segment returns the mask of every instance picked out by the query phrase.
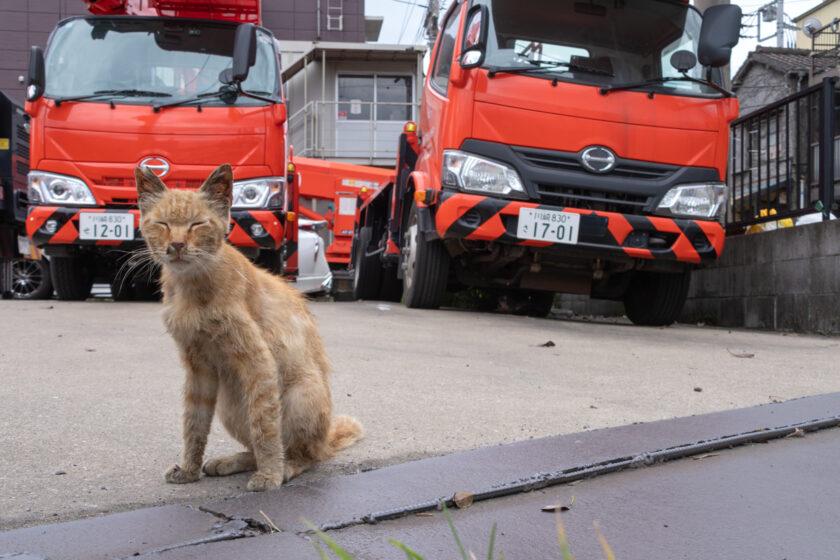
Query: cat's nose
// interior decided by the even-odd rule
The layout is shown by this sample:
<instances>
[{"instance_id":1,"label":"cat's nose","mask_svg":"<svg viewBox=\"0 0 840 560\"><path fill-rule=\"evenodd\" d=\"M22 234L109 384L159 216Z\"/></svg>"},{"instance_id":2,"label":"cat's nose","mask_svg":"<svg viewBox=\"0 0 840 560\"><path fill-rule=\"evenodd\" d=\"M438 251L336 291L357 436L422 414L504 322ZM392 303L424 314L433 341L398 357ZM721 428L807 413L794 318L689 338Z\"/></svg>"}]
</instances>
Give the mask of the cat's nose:
<instances>
[{"instance_id":1,"label":"cat's nose","mask_svg":"<svg viewBox=\"0 0 840 560\"><path fill-rule=\"evenodd\" d=\"M181 242L172 242L170 245L175 252L179 254L180 254L185 245L185 243Z\"/></svg>"}]
</instances>

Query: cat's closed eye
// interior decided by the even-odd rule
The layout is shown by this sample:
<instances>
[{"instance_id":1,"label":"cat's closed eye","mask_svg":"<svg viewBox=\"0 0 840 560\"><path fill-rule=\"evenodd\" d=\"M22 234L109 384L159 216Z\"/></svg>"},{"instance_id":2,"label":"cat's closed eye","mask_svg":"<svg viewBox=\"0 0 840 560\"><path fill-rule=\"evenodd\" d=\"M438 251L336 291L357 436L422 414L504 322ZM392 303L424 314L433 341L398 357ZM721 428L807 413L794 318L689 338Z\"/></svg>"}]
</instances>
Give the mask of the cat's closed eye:
<instances>
[{"instance_id":1,"label":"cat's closed eye","mask_svg":"<svg viewBox=\"0 0 840 560\"><path fill-rule=\"evenodd\" d=\"M155 223L154 221L154 225L162 227L167 230L170 230L169 225L167 222L157 221Z\"/></svg>"},{"instance_id":2,"label":"cat's closed eye","mask_svg":"<svg viewBox=\"0 0 840 560\"><path fill-rule=\"evenodd\" d=\"M205 221L200 221L194 222L189 225L188 231L191 232L196 228L203 226L208 225L209 221L203 220Z\"/></svg>"}]
</instances>

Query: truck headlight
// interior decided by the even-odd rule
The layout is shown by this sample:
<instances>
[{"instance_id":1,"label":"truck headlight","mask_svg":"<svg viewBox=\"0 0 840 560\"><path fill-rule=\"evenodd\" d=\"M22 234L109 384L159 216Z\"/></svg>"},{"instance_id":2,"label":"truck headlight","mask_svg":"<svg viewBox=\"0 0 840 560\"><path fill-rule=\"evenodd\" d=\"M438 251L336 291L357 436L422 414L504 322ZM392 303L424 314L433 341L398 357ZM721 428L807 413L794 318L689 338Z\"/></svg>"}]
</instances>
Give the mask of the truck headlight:
<instances>
[{"instance_id":1,"label":"truck headlight","mask_svg":"<svg viewBox=\"0 0 840 560\"><path fill-rule=\"evenodd\" d=\"M454 187L466 192L502 196L514 198L523 198L527 196L524 186L517 172L510 166L502 163L456 150L445 150L443 156L442 176L441 181L444 186Z\"/></svg>"},{"instance_id":2,"label":"truck headlight","mask_svg":"<svg viewBox=\"0 0 840 560\"><path fill-rule=\"evenodd\" d=\"M282 208L285 179L280 177L267 177L237 181L233 182L232 195L232 209L253 208L263 208L272 207Z\"/></svg>"},{"instance_id":3,"label":"truck headlight","mask_svg":"<svg viewBox=\"0 0 840 560\"><path fill-rule=\"evenodd\" d=\"M31 204L54 204L72 206L96 206L96 201L87 185L81 180L74 177L39 171L31 171L28 175L28 198Z\"/></svg>"},{"instance_id":4,"label":"truck headlight","mask_svg":"<svg viewBox=\"0 0 840 560\"><path fill-rule=\"evenodd\" d=\"M678 217L709 219L718 219L726 201L727 193L727 187L725 183L711 182L709 183L686 184L673 187L665 195L657 208L657 213Z\"/></svg>"}]
</instances>

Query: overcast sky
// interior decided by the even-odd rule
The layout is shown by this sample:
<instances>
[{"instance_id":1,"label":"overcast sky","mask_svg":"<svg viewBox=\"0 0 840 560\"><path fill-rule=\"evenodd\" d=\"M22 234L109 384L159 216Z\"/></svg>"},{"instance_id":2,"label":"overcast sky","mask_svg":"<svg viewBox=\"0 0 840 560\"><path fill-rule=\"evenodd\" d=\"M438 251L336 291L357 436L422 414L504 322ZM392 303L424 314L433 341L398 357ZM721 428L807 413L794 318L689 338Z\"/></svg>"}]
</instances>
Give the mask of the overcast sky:
<instances>
[{"instance_id":1,"label":"overcast sky","mask_svg":"<svg viewBox=\"0 0 840 560\"><path fill-rule=\"evenodd\" d=\"M408 44L425 43L425 37L422 31L422 24L427 4L426 0L365 0L366 11L367 15L383 16L384 20L379 42L393 44ZM731 66L733 75L740 68L750 51L754 50L757 43L755 39L742 39L734 51ZM821 0L784 0L784 10L787 16L794 18L819 4ZM769 0L733 0L733 3L740 5L745 15L756 12L760 7L767 4ZM762 22L761 31L763 38L775 33L775 24ZM753 27L743 29L742 35L755 35L757 29ZM757 17L745 17L742 23L755 25ZM776 46L775 38L761 42L762 46ZM442 6L447 6L452 0L439 0Z\"/></svg>"}]
</instances>

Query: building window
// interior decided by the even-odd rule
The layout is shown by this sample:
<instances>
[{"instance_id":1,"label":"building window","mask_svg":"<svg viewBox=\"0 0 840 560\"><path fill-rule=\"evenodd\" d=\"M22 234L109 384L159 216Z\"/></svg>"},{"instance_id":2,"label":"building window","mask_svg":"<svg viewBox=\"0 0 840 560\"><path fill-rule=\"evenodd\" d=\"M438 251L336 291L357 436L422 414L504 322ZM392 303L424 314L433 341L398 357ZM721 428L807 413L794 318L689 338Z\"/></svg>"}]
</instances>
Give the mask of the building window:
<instances>
[{"instance_id":1,"label":"building window","mask_svg":"<svg viewBox=\"0 0 840 560\"><path fill-rule=\"evenodd\" d=\"M404 122L412 119L413 111L413 76L375 75L339 75L338 80L338 119L350 121L368 121L372 120L383 121L397 121Z\"/></svg>"}]
</instances>

